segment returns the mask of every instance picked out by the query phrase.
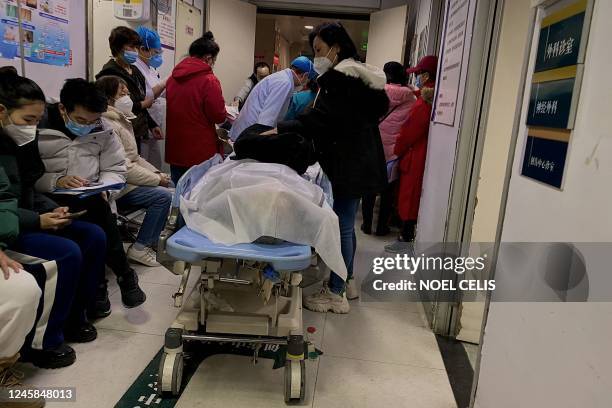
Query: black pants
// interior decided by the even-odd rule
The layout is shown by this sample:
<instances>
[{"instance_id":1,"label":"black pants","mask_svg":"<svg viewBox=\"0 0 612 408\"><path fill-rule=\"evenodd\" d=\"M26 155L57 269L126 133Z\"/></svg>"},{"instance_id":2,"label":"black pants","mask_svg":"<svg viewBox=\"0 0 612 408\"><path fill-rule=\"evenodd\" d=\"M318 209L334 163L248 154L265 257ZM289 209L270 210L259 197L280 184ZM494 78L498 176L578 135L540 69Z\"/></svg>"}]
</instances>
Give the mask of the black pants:
<instances>
[{"instance_id":1,"label":"black pants","mask_svg":"<svg viewBox=\"0 0 612 408\"><path fill-rule=\"evenodd\" d=\"M401 241L410 242L414 241L416 232L416 226L417 222L418 221L414 220L403 221L400 238Z\"/></svg>"},{"instance_id":2,"label":"black pants","mask_svg":"<svg viewBox=\"0 0 612 408\"><path fill-rule=\"evenodd\" d=\"M386 233L388 230L388 225L393 203L393 183L389 183L380 195L380 207L376 230L377 233L382 234ZM363 224L366 231L371 230L373 219L373 215L376 198L377 195L371 194L362 197L362 206Z\"/></svg>"},{"instance_id":3,"label":"black pants","mask_svg":"<svg viewBox=\"0 0 612 408\"><path fill-rule=\"evenodd\" d=\"M101 227L104 231L106 235L106 264L114 273L118 277L126 274L130 269L119 230L117 224L116 216L112 212L110 206L107 201L97 194L86 198L80 198L69 195L56 194L52 196L54 201L63 206L68 206L71 212L75 212L87 210L87 212L81 219L95 224ZM104 276L101 276L99 283L105 282Z\"/></svg>"}]
</instances>

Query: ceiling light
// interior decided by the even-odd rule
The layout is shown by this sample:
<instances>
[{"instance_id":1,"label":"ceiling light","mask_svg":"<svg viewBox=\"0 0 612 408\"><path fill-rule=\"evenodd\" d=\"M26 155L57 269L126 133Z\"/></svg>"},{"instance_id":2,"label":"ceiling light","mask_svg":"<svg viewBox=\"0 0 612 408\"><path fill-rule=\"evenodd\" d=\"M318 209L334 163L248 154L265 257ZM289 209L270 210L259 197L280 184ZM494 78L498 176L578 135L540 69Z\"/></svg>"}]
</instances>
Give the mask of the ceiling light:
<instances>
[{"instance_id":1,"label":"ceiling light","mask_svg":"<svg viewBox=\"0 0 612 408\"><path fill-rule=\"evenodd\" d=\"M305 25L304 28L310 30L314 29L314 26L310 25Z\"/></svg>"}]
</instances>

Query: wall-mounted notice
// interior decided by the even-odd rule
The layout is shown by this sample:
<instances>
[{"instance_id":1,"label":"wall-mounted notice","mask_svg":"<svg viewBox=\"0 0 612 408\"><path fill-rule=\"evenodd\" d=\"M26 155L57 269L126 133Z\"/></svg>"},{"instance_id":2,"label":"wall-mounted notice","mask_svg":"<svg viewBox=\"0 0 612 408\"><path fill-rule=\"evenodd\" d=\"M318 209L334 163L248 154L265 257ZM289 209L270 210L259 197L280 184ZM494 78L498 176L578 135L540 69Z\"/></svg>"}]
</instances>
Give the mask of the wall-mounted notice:
<instances>
[{"instance_id":1,"label":"wall-mounted notice","mask_svg":"<svg viewBox=\"0 0 612 408\"><path fill-rule=\"evenodd\" d=\"M159 0L158 7L157 32L160 36L162 47L171 50L175 50L175 20L173 17L172 5L170 0Z\"/></svg>"},{"instance_id":2,"label":"wall-mounted notice","mask_svg":"<svg viewBox=\"0 0 612 408\"><path fill-rule=\"evenodd\" d=\"M541 26L535 70L537 72L577 64L585 15L586 2L582 2L585 6L575 10L578 14L574 14L555 23L551 23L556 15L552 15L548 18L543 20ZM564 10L563 17L568 13Z\"/></svg>"},{"instance_id":3,"label":"wall-mounted notice","mask_svg":"<svg viewBox=\"0 0 612 408\"><path fill-rule=\"evenodd\" d=\"M536 126L567 129L571 123L569 123L572 106L572 97L574 92L575 80L574 76L569 78L537 83L533 83L530 94L530 100L527 123L530 126Z\"/></svg>"},{"instance_id":4,"label":"wall-mounted notice","mask_svg":"<svg viewBox=\"0 0 612 408\"><path fill-rule=\"evenodd\" d=\"M24 58L31 62L62 66L72 65L71 57L69 29L69 0L21 0L21 10L18 6L16 0L0 0L0 57L11 59L20 56L19 43L19 13L21 18L24 40Z\"/></svg>"},{"instance_id":5,"label":"wall-mounted notice","mask_svg":"<svg viewBox=\"0 0 612 408\"><path fill-rule=\"evenodd\" d=\"M443 46L441 57L440 77L437 82L437 92L434 118L434 122L443 124L453 126L455 121L457 101L460 87L460 79L462 68L463 58L468 16L470 3L469 0L449 0L446 12L446 26L444 31Z\"/></svg>"},{"instance_id":6,"label":"wall-mounted notice","mask_svg":"<svg viewBox=\"0 0 612 408\"><path fill-rule=\"evenodd\" d=\"M562 131L531 128L528 134L521 174L525 176L539 181L557 188L561 188L566 159L568 148L568 143L570 135L569 131Z\"/></svg>"}]
</instances>

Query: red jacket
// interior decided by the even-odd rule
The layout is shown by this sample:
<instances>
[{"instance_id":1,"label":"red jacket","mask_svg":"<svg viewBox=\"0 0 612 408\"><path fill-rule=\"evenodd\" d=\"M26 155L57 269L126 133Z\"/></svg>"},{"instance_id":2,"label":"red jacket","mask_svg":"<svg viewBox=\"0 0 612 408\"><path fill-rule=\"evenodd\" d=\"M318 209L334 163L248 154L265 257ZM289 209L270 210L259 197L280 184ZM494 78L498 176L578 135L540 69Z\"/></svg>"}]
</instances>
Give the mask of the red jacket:
<instances>
[{"instance_id":1,"label":"red jacket","mask_svg":"<svg viewBox=\"0 0 612 408\"><path fill-rule=\"evenodd\" d=\"M398 210L400 217L403 221L417 221L427 151L428 136L432 106L420 96L411 109L408 119L403 126L394 148L394 152L399 158L400 182L398 200Z\"/></svg>"},{"instance_id":2,"label":"red jacket","mask_svg":"<svg viewBox=\"0 0 612 408\"><path fill-rule=\"evenodd\" d=\"M166 93L167 105L166 140L165 159L169 164L178 166L187 167L198 164L210 158L216 153L222 153L222 149L216 134L215 124L223 123L226 118L225 104L219 80L213 73L211 67L200 59L188 57L176 66L167 82Z\"/></svg>"}]
</instances>

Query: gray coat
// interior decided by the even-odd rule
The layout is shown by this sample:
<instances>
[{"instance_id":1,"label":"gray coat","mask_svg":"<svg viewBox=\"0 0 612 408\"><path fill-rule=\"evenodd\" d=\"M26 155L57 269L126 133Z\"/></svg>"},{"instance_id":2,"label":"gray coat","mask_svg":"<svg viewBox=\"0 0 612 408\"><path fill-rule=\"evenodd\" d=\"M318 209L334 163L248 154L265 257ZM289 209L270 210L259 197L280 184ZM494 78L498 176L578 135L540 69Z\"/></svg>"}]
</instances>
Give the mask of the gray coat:
<instances>
[{"instance_id":1,"label":"gray coat","mask_svg":"<svg viewBox=\"0 0 612 408\"><path fill-rule=\"evenodd\" d=\"M73 140L60 131L49 129L41 129L39 133L39 150L46 169L45 173L36 183L35 188L42 192L52 192L56 187L57 180L63 176L68 175L78 176L93 182L112 183L126 183L126 157L123 147L119 141L112 133L111 129L79 137Z\"/></svg>"}]
</instances>

